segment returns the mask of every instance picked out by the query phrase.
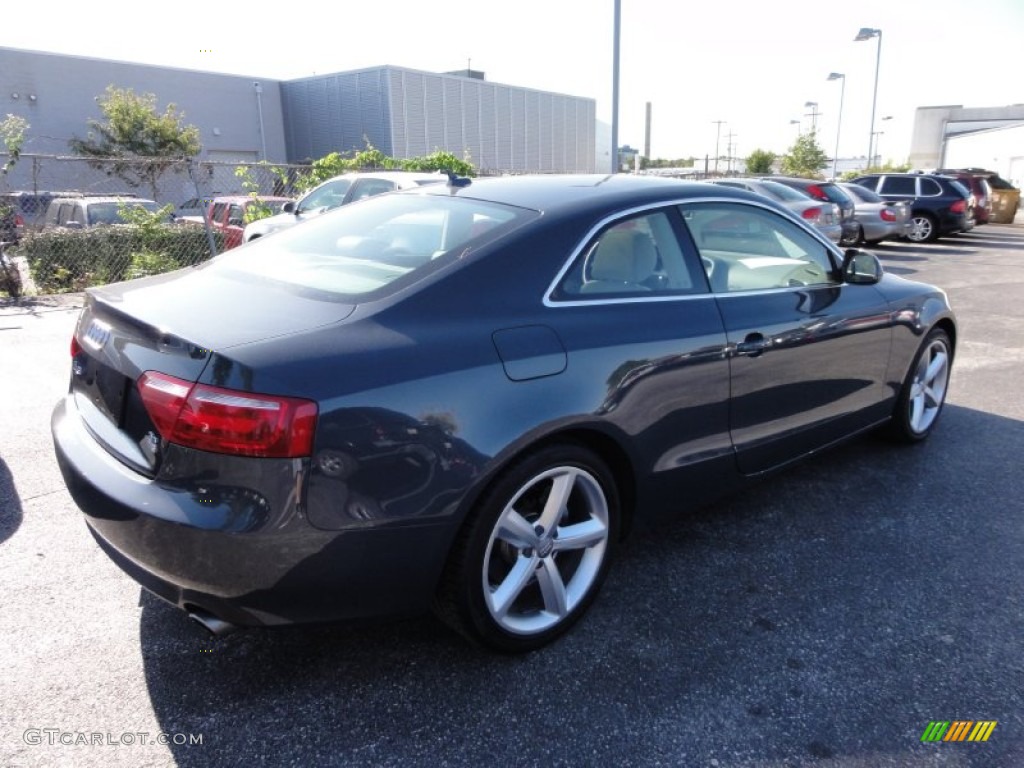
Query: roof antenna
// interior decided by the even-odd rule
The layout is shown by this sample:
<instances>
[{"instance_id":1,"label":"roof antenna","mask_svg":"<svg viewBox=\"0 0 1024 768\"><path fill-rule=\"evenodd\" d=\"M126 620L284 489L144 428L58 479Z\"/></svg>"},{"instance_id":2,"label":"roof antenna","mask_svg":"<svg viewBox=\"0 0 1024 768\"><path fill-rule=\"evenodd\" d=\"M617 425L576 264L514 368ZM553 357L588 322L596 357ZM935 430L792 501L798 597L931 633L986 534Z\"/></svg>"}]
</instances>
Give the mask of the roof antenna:
<instances>
[{"instance_id":1,"label":"roof antenna","mask_svg":"<svg viewBox=\"0 0 1024 768\"><path fill-rule=\"evenodd\" d=\"M443 169L443 171L448 177L448 186L453 187L468 187L471 183L471 179L468 177L461 177L453 171L448 169Z\"/></svg>"}]
</instances>

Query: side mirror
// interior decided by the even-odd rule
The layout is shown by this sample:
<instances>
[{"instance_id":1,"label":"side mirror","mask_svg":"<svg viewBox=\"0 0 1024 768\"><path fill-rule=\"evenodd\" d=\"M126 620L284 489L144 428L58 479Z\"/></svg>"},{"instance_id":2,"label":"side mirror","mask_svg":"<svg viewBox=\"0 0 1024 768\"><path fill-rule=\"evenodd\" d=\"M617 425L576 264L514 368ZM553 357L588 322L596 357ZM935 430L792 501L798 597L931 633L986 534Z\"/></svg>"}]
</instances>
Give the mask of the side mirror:
<instances>
[{"instance_id":1,"label":"side mirror","mask_svg":"<svg viewBox=\"0 0 1024 768\"><path fill-rule=\"evenodd\" d=\"M848 249L845 253L842 272L844 282L851 284L864 284L869 285L878 283L884 272L882 265L878 258L871 252L858 249Z\"/></svg>"},{"instance_id":2,"label":"side mirror","mask_svg":"<svg viewBox=\"0 0 1024 768\"><path fill-rule=\"evenodd\" d=\"M295 213L296 203L293 201L287 201L282 207L282 212L289 213Z\"/></svg>"}]
</instances>

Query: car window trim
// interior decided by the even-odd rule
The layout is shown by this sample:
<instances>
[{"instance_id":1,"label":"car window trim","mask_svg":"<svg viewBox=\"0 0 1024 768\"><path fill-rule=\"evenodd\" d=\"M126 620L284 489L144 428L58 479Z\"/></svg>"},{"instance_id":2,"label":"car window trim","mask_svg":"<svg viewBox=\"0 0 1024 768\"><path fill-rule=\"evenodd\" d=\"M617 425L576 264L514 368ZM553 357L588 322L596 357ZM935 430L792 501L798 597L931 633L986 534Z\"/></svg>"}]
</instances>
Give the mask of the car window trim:
<instances>
[{"instance_id":1,"label":"car window trim","mask_svg":"<svg viewBox=\"0 0 1024 768\"><path fill-rule=\"evenodd\" d=\"M801 227L807 229L811 236L824 246L835 263L842 263L842 255L833 243L803 222L790 211L765 204L760 201L712 195L691 198L679 198L653 202L618 211L605 217L592 227L572 251L545 292L542 302L545 307L553 308L676 301L688 301L726 296L765 294L806 290L816 286L785 286L777 288L746 291L716 292L710 288L696 293L614 297L587 299L557 300L552 296L576 260L599 233L616 222L625 220L647 211L665 208L676 208L678 215L678 206L696 203L736 203L758 207L796 222ZM688 233L686 241L679 240L685 255L687 250L696 247ZM699 248L696 253L699 258Z\"/></svg>"}]
</instances>

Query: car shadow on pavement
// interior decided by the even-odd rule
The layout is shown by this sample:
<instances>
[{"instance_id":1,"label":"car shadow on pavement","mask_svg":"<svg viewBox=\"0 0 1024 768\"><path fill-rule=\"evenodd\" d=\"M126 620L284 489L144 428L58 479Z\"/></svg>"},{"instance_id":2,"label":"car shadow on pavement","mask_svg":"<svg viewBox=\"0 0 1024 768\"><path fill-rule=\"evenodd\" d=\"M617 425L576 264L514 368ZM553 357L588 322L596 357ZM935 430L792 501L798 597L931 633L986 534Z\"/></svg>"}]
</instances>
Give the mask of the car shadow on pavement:
<instances>
[{"instance_id":1,"label":"car shadow on pavement","mask_svg":"<svg viewBox=\"0 0 1024 768\"><path fill-rule=\"evenodd\" d=\"M177 766L220 764L452 765L705 764L714 756L743 754L778 764L833 757L866 765L882 754L895 765L929 760L919 736L930 720L960 716L1010 721L1019 716L1019 691L1011 670L1018 669L1024 551L1019 518L1019 457L1024 451L1024 422L949 404L931 440L904 448L867 435L656 530L637 530L623 546L603 593L577 629L550 647L526 656L503 656L478 650L429 617L375 625L339 625L244 631L219 640L207 636L181 613L144 593L140 626L141 653L152 706L164 734L202 734L202 745L171 745ZM994 765L1022 744L1016 737L985 745Z\"/></svg>"},{"instance_id":2,"label":"car shadow on pavement","mask_svg":"<svg viewBox=\"0 0 1024 768\"><path fill-rule=\"evenodd\" d=\"M0 543L4 542L14 534L20 526L23 518L21 501L14 484L11 472L4 460L0 456Z\"/></svg>"}]
</instances>

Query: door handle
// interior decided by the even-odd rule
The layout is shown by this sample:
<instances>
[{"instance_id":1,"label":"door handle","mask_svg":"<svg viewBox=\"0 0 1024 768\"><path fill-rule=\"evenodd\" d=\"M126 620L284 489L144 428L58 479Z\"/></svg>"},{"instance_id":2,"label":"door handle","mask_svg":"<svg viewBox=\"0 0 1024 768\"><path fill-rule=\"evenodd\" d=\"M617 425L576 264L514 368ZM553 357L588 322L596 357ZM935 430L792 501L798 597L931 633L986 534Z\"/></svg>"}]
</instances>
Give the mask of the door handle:
<instances>
[{"instance_id":1,"label":"door handle","mask_svg":"<svg viewBox=\"0 0 1024 768\"><path fill-rule=\"evenodd\" d=\"M755 357L760 355L763 351L771 346L771 340L758 333L752 333L747 335L743 342L736 343L736 354L746 356Z\"/></svg>"}]
</instances>

